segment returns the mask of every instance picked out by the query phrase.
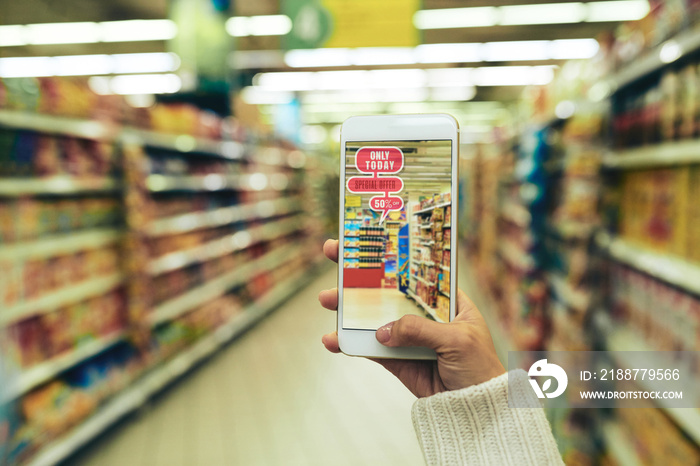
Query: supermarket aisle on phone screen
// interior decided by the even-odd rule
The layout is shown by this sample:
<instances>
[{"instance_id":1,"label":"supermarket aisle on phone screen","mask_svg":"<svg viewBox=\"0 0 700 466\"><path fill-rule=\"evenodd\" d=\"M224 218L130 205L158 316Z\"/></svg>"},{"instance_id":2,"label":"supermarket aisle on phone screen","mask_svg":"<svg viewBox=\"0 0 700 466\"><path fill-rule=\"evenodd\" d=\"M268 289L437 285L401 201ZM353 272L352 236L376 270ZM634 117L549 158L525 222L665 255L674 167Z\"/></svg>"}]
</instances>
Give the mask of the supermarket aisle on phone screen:
<instances>
[{"instance_id":1,"label":"supermarket aisle on phone screen","mask_svg":"<svg viewBox=\"0 0 700 466\"><path fill-rule=\"evenodd\" d=\"M118 425L71 462L83 466L150 465L371 465L375 464L405 466L425 464L411 424L410 410L415 398L394 378L380 366L365 360L327 353L320 342L321 334L335 327L335 313L322 309L317 300L319 290L336 286L336 268L329 268L284 305L157 399L147 408Z\"/></svg>"}]
</instances>

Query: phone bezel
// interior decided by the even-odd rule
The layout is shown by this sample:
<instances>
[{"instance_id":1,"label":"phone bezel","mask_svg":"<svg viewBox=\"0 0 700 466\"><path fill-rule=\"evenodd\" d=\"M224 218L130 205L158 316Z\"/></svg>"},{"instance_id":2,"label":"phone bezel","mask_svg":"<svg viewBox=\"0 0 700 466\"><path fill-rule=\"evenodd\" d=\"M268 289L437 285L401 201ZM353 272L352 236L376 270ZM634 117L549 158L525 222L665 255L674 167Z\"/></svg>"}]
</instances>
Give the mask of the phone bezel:
<instances>
[{"instance_id":1,"label":"phone bezel","mask_svg":"<svg viewBox=\"0 0 700 466\"><path fill-rule=\"evenodd\" d=\"M454 320L456 313L457 267L457 234L455 234L457 225L458 201L459 125L455 118L447 114L418 114L414 115L392 115L358 116L348 118L341 126L340 153L339 239L337 328L340 350L347 355L382 358L413 359L435 359L437 354L431 349L419 347L390 348L379 343L375 338L376 330L354 329L343 329L342 325L344 238L344 219L346 187L345 170L345 148L347 142L360 141L370 142L377 141L451 140L452 149L451 197L452 215L450 282L450 321Z\"/></svg>"}]
</instances>

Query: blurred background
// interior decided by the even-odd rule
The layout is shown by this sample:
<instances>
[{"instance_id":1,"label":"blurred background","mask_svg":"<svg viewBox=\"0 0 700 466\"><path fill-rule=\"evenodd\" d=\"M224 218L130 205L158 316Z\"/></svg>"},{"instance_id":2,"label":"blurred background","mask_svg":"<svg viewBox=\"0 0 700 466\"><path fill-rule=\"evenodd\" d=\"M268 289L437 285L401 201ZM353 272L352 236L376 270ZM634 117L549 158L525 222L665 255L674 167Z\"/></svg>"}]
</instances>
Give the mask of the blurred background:
<instances>
[{"instance_id":1,"label":"blurred background","mask_svg":"<svg viewBox=\"0 0 700 466\"><path fill-rule=\"evenodd\" d=\"M460 284L485 314L504 364L509 350L700 350L700 39L700 4L693 0L548 1L368 0L110 0L0 0L0 464L386 464L424 464L410 421L411 395L379 367L367 361L326 354L318 339L335 328L334 314L316 304L318 290L335 286L337 270L321 257L321 242L338 234L339 124L349 116L363 114L443 112L455 115L461 126L459 238ZM700 411L650 402L642 409L580 410L554 406L547 413L567 465L700 465ZM608 367L628 368L624 353L615 353ZM697 377L697 353L686 353ZM663 352L652 367L669 367Z\"/></svg>"}]
</instances>

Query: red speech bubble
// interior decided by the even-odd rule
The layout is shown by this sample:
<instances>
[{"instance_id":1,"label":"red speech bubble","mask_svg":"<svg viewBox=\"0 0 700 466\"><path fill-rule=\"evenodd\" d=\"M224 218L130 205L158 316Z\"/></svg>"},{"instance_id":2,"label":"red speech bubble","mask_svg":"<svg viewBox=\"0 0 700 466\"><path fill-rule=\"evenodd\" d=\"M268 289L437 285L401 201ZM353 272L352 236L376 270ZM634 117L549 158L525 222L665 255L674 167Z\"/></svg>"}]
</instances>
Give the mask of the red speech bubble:
<instances>
[{"instance_id":1,"label":"red speech bubble","mask_svg":"<svg viewBox=\"0 0 700 466\"><path fill-rule=\"evenodd\" d=\"M399 192L403 190L403 180L399 177L388 176L386 177L369 177L355 176L348 179L347 188L351 193L382 193Z\"/></svg>"},{"instance_id":2,"label":"red speech bubble","mask_svg":"<svg viewBox=\"0 0 700 466\"><path fill-rule=\"evenodd\" d=\"M357 169L361 172L376 175L380 173L398 173L403 167L404 160L403 153L398 147L378 147L366 146L359 149L356 154L355 164Z\"/></svg>"},{"instance_id":3,"label":"red speech bubble","mask_svg":"<svg viewBox=\"0 0 700 466\"><path fill-rule=\"evenodd\" d=\"M390 211L399 210L403 208L403 200L401 197L384 195L385 196L376 196L371 198L369 204L371 209L378 212L382 212L382 216L380 220L379 224L383 223L383 222L388 215Z\"/></svg>"}]
</instances>

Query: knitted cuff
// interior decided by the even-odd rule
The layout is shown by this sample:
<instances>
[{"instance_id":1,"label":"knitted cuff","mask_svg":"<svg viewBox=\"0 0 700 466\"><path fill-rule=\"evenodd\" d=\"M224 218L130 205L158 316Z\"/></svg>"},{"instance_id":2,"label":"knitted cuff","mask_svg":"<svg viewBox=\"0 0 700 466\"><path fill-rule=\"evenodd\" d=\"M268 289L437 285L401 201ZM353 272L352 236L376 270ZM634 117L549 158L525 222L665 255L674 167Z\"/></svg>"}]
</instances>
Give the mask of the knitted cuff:
<instances>
[{"instance_id":1,"label":"knitted cuff","mask_svg":"<svg viewBox=\"0 0 700 466\"><path fill-rule=\"evenodd\" d=\"M428 465L486 464L501 465L564 465L542 408L508 408L509 373L507 373L481 384L463 389L445 392L417 400L412 407L413 424ZM522 370L510 372L510 389L512 395L534 403L529 406L539 406L529 385L527 374Z\"/></svg>"}]
</instances>

